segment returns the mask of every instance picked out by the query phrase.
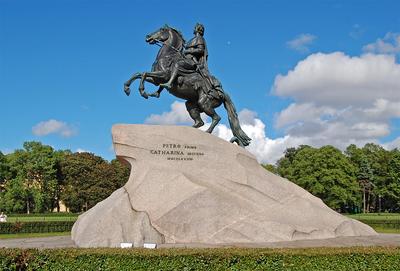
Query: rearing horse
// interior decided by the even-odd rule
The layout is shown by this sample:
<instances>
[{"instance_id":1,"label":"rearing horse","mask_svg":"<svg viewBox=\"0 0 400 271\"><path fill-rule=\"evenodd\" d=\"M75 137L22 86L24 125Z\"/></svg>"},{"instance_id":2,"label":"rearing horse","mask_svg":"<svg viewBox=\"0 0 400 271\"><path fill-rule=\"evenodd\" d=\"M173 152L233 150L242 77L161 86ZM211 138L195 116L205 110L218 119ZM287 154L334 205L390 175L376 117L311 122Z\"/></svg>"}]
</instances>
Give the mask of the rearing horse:
<instances>
[{"instance_id":1,"label":"rearing horse","mask_svg":"<svg viewBox=\"0 0 400 271\"><path fill-rule=\"evenodd\" d=\"M223 103L226 108L231 129L234 136L230 142L236 142L241 146L248 146L251 140L241 128L239 122L235 107L228 94L222 90L222 86L219 85L219 95L211 95L208 90L209 84L199 71L188 71L179 74L178 80L176 80L168 90L172 95L186 100L186 107L190 116L194 121L193 127L197 128L205 125L200 116L202 112L211 117L212 123L206 132L211 133L221 119L214 109ZM171 75L171 69L176 62L183 57L182 51L184 46L185 41L180 32L173 28L168 26L164 26L155 32L146 36L146 41L150 44L163 43L152 66L151 72L135 73L124 85L124 91L129 97L131 83L140 78L139 92L144 98L153 97L159 98L163 88L160 86L156 92L148 94L145 90L144 85L145 80L157 86L168 81Z\"/></svg>"}]
</instances>

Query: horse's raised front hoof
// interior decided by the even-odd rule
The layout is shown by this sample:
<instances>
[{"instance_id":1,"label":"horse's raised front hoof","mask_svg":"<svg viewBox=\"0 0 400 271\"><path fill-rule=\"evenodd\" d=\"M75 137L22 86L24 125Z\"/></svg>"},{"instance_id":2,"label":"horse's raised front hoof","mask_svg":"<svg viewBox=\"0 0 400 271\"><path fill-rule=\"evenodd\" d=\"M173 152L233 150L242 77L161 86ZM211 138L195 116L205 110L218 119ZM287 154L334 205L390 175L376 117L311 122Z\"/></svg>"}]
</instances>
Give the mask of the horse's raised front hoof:
<instances>
[{"instance_id":1,"label":"horse's raised front hoof","mask_svg":"<svg viewBox=\"0 0 400 271\"><path fill-rule=\"evenodd\" d=\"M169 83L163 83L165 84L160 84L159 86L167 89L171 89L172 85Z\"/></svg>"},{"instance_id":2,"label":"horse's raised front hoof","mask_svg":"<svg viewBox=\"0 0 400 271\"><path fill-rule=\"evenodd\" d=\"M159 92L155 92L148 95L151 97L159 98L160 97L160 93Z\"/></svg>"},{"instance_id":3,"label":"horse's raised front hoof","mask_svg":"<svg viewBox=\"0 0 400 271\"><path fill-rule=\"evenodd\" d=\"M146 92L142 92L141 96L145 98L146 99L150 98L149 97L147 93Z\"/></svg>"},{"instance_id":4,"label":"horse's raised front hoof","mask_svg":"<svg viewBox=\"0 0 400 271\"><path fill-rule=\"evenodd\" d=\"M131 95L130 94L130 88L126 85L124 85L124 91L127 96Z\"/></svg>"}]
</instances>

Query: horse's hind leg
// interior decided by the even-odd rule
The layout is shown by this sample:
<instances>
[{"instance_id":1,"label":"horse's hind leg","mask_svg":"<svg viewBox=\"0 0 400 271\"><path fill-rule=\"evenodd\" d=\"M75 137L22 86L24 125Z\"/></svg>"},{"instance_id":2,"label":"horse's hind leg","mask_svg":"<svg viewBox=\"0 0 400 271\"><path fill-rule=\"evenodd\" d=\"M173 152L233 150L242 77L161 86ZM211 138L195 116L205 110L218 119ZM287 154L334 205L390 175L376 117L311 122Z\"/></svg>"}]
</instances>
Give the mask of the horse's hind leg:
<instances>
[{"instance_id":1,"label":"horse's hind leg","mask_svg":"<svg viewBox=\"0 0 400 271\"><path fill-rule=\"evenodd\" d=\"M204 125L204 123L201 118L200 114L200 110L196 102L188 101L187 100L185 104L188 112L191 117L195 122L193 126L194 128L198 128Z\"/></svg>"}]
</instances>

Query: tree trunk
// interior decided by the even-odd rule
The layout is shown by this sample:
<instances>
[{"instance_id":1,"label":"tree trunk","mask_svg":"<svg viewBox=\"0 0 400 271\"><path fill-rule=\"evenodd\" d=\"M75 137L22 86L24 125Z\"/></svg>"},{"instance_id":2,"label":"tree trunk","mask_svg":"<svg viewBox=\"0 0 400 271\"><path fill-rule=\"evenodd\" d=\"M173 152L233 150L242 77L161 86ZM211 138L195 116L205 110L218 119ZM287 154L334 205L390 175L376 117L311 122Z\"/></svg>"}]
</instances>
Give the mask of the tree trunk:
<instances>
[{"instance_id":1,"label":"tree trunk","mask_svg":"<svg viewBox=\"0 0 400 271\"><path fill-rule=\"evenodd\" d=\"M29 198L27 201L27 214L30 214L30 209Z\"/></svg>"},{"instance_id":2,"label":"tree trunk","mask_svg":"<svg viewBox=\"0 0 400 271\"><path fill-rule=\"evenodd\" d=\"M365 215L366 211L366 198L365 191L365 187L363 187L363 212Z\"/></svg>"}]
</instances>

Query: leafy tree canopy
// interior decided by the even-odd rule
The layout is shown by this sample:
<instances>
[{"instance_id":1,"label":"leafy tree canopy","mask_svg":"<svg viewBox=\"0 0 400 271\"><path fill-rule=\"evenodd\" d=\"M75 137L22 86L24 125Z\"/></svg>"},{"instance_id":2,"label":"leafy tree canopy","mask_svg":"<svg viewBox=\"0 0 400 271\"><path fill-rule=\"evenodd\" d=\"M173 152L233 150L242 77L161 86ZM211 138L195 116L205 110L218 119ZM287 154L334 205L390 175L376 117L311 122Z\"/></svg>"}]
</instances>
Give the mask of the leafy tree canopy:
<instances>
[{"instance_id":1,"label":"leafy tree canopy","mask_svg":"<svg viewBox=\"0 0 400 271\"><path fill-rule=\"evenodd\" d=\"M353 205L357 204L359 197L359 187L356 179L354 167L342 153L340 150L332 146L325 146L319 149L304 145L286 152L284 157L278 161L278 172L284 177L296 183L314 195L324 200L327 205L335 209L345 209Z\"/></svg>"}]
</instances>

